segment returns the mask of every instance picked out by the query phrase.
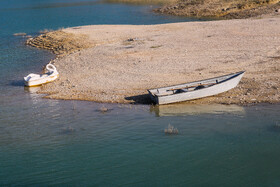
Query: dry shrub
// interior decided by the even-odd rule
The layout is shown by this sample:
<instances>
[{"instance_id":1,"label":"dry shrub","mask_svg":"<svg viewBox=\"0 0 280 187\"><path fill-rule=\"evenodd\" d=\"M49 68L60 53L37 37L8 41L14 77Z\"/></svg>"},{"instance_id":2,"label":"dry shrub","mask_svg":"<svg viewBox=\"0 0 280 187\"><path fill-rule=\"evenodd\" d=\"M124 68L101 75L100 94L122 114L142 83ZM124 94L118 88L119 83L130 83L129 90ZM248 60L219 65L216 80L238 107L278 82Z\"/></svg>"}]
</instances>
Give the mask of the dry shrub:
<instances>
[{"instance_id":1,"label":"dry shrub","mask_svg":"<svg viewBox=\"0 0 280 187\"><path fill-rule=\"evenodd\" d=\"M204 17L222 17L230 13L235 13L244 11L249 10L253 10L260 7L264 7L269 5L280 4L278 0L180 0L176 5L161 7L163 8L156 9L157 12L167 13L177 15L191 16Z\"/></svg>"}]
</instances>

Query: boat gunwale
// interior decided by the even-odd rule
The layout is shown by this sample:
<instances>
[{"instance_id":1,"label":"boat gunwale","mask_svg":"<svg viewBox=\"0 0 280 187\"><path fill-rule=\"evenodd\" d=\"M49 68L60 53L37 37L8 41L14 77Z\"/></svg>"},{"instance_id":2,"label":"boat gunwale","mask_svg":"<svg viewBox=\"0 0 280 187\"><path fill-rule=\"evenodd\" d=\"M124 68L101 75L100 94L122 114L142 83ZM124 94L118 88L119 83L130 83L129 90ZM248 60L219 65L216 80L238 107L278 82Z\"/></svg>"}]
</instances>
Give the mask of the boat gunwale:
<instances>
[{"instance_id":1,"label":"boat gunwale","mask_svg":"<svg viewBox=\"0 0 280 187\"><path fill-rule=\"evenodd\" d=\"M59 74L54 75L50 74L49 76L44 78L44 79L47 78L53 78L57 76L59 76ZM23 80L26 82L32 82L40 80L41 79L36 79L32 80L27 80L29 81ZM43 74L41 76L45 75L47 74ZM28 77L28 76L27 75L27 77Z\"/></svg>"},{"instance_id":2,"label":"boat gunwale","mask_svg":"<svg viewBox=\"0 0 280 187\"><path fill-rule=\"evenodd\" d=\"M204 81L208 81L214 79L222 78L223 77L230 76L230 77L226 79L214 84L204 88L199 89L199 90L204 89L220 84L237 77L245 73L245 71L239 71L241 72L237 72L229 74L228 74L221 76L211 78L207 79L200 80L186 83L182 84L174 85L165 87L155 88L147 90L151 96L158 98L161 97L166 97L175 95L175 93L174 93L167 95L163 95L159 96L151 92L153 90L157 90L166 88L166 89L178 86L183 86L189 84L198 83ZM178 95L185 94L191 92L196 91L198 90L191 90L191 91L179 93L176 93L176 95ZM198 84L197 86L199 86Z\"/></svg>"}]
</instances>

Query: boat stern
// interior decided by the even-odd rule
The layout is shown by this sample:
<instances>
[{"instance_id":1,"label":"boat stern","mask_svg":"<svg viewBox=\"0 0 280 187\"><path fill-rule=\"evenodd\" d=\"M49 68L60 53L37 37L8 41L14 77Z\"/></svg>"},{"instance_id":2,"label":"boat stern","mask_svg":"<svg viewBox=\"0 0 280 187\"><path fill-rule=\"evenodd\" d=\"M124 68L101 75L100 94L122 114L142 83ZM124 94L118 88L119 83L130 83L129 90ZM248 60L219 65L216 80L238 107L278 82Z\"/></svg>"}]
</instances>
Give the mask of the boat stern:
<instances>
[{"instance_id":1,"label":"boat stern","mask_svg":"<svg viewBox=\"0 0 280 187\"><path fill-rule=\"evenodd\" d=\"M147 90L149 94L151 99L153 102L153 103L158 104L158 96L155 95L154 90Z\"/></svg>"}]
</instances>

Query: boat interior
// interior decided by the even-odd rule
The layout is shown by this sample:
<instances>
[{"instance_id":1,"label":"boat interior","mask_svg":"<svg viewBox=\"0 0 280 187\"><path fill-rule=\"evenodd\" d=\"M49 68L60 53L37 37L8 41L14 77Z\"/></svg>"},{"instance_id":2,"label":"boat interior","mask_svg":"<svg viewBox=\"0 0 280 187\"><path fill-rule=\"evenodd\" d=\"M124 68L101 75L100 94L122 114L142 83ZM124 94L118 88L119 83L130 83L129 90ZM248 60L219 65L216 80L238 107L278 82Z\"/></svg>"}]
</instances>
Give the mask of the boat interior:
<instances>
[{"instance_id":1,"label":"boat interior","mask_svg":"<svg viewBox=\"0 0 280 187\"><path fill-rule=\"evenodd\" d=\"M148 90L151 95L159 97L164 96L165 96L187 92L194 91L205 88L213 86L217 84L219 84L235 77L245 72L237 72L239 73L235 73L218 77L213 78L194 82L177 85L166 87L159 88Z\"/></svg>"}]
</instances>

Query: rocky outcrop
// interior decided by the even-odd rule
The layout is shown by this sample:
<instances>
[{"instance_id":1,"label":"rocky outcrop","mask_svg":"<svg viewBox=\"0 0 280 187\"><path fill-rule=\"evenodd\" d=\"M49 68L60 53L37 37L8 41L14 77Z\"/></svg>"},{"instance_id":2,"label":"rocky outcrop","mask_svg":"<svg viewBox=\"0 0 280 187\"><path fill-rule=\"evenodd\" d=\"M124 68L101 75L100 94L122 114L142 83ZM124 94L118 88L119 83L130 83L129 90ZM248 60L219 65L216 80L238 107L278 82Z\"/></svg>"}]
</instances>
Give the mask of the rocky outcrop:
<instances>
[{"instance_id":1,"label":"rocky outcrop","mask_svg":"<svg viewBox=\"0 0 280 187\"><path fill-rule=\"evenodd\" d=\"M88 41L88 37L85 35L79 34L81 35L75 35L71 33L67 33L63 31L59 30L60 31L54 31L46 33L34 38L29 38L26 42L26 44L35 47L43 49L46 49L51 51L58 56L64 56L70 53L81 50L82 49L88 48L93 46L93 44L92 43Z\"/></svg>"},{"instance_id":2,"label":"rocky outcrop","mask_svg":"<svg viewBox=\"0 0 280 187\"><path fill-rule=\"evenodd\" d=\"M259 16L264 14L277 13L280 8L280 0L252 0L242 1L238 0L236 1L214 0L180 0L178 3L164 6L154 10L156 12L175 15L179 16L202 17L211 17L231 19L244 18L254 17Z\"/></svg>"}]
</instances>

